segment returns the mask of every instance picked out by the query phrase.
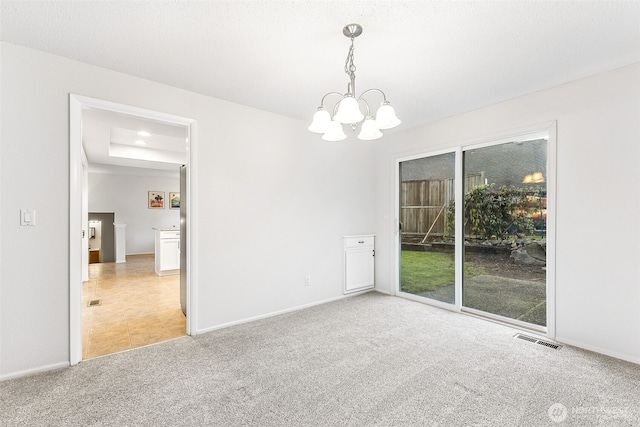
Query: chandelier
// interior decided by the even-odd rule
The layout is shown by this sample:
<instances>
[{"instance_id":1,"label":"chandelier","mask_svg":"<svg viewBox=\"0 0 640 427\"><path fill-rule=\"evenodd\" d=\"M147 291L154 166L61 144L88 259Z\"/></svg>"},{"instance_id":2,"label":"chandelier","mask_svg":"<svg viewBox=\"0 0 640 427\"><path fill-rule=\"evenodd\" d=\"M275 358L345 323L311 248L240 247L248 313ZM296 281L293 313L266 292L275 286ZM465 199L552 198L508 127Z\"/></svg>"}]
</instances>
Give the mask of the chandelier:
<instances>
[{"instance_id":1,"label":"chandelier","mask_svg":"<svg viewBox=\"0 0 640 427\"><path fill-rule=\"evenodd\" d=\"M397 117L393 108L387 100L383 91L379 89L367 89L357 99L355 95L355 75L356 67L354 63L354 39L362 34L362 27L358 24L349 24L343 28L343 34L351 39L351 45L345 63L344 70L350 80L347 87L347 93L329 92L322 97L321 104L318 108L308 129L312 132L323 134L322 139L329 141L341 141L347 137L342 128L342 124L349 124L354 132L360 122L362 122L361 130L357 137L362 140L374 140L383 136L381 129L388 129L398 126L401 122ZM366 94L376 92L382 95L382 102L373 117L368 102L363 98ZM324 107L325 99L330 95L338 95L340 99L329 112ZM364 115L360 108L360 103L365 107Z\"/></svg>"}]
</instances>

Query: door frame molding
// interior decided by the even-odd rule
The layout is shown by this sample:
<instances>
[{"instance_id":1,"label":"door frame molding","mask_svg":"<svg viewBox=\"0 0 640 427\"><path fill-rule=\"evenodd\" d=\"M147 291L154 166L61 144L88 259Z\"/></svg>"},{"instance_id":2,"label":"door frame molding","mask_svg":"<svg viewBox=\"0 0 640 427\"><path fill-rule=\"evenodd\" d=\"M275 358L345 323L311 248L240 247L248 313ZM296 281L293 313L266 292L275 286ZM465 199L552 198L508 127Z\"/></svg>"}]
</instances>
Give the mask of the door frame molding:
<instances>
[{"instance_id":1,"label":"door frame molding","mask_svg":"<svg viewBox=\"0 0 640 427\"><path fill-rule=\"evenodd\" d=\"M196 186L196 170L195 165L197 120L178 116L70 93L69 98L69 166L70 170L69 183L69 339L69 365L75 365L82 361L82 239L82 185L83 181L82 166L83 159L82 146L82 110L86 107L94 108L186 126L188 134L187 143L187 196L186 200L187 218L187 260L186 264L187 276L186 331L187 335L194 335L197 330L196 320L197 294L196 278L197 274L196 258L192 256L196 243L197 229L194 197Z\"/></svg>"}]
</instances>

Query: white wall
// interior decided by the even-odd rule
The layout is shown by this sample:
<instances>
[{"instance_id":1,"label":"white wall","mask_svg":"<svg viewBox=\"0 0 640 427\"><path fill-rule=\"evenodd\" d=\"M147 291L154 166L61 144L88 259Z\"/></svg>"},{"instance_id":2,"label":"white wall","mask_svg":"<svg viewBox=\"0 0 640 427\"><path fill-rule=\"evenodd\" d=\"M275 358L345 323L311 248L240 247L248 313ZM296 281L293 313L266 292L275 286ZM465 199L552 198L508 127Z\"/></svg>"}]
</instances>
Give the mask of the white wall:
<instances>
[{"instance_id":1,"label":"white wall","mask_svg":"<svg viewBox=\"0 0 640 427\"><path fill-rule=\"evenodd\" d=\"M179 192L179 175L171 176L152 176L136 174L134 169L130 174L90 173L88 179L89 195L88 193L89 212L115 212L116 223L123 223L127 225L125 229L126 254L137 254L154 253L154 233L152 228L180 227L180 209L169 209L169 192ZM165 209L149 209L147 202L148 191L165 191Z\"/></svg>"},{"instance_id":2,"label":"white wall","mask_svg":"<svg viewBox=\"0 0 640 427\"><path fill-rule=\"evenodd\" d=\"M640 63L636 65L598 75L395 134L379 146L376 166L378 199L376 211L377 231L377 286L380 290L393 293L395 284L393 243L395 238L394 211L394 167L396 158L487 139L491 135L550 121L557 120L556 338L560 341L640 363L640 183L637 178L640 155Z\"/></svg>"},{"instance_id":3,"label":"white wall","mask_svg":"<svg viewBox=\"0 0 640 427\"><path fill-rule=\"evenodd\" d=\"M372 144L355 139L339 143L328 143L307 131L307 123L185 91L3 42L1 46L1 184L0 265L0 379L68 364L69 358L69 101L69 92L197 120L196 134L192 136L197 152L191 165L195 170L193 225L198 226L193 259L198 267L193 278L198 300L196 320L197 332L291 308L342 296L342 234L371 233L375 225L373 212L375 200ZM19 227L19 208L37 208L37 227ZM312 274L312 286L304 287L305 274ZM310 116L316 107L310 103Z\"/></svg>"},{"instance_id":4,"label":"white wall","mask_svg":"<svg viewBox=\"0 0 640 427\"><path fill-rule=\"evenodd\" d=\"M393 280L394 157L403 154L453 146L467 140L551 120L558 122L557 305L557 339L640 362L640 200L636 174L640 148L640 66L628 67L403 132L390 132L380 144L355 140L329 144L306 130L307 123L260 111L2 42L1 56L0 257L0 379L68 364L69 358L69 138L69 92L196 119L196 135L194 215L197 230L194 259L198 267L193 277L198 299L196 325L198 332L279 311L341 296L342 235L376 232L377 283L380 290L392 291ZM19 227L19 208L36 208L38 224L34 227ZM305 274L312 274L312 286L304 287ZM604 232L594 234L594 225L601 222ZM255 129L269 129L266 135Z\"/></svg>"}]
</instances>

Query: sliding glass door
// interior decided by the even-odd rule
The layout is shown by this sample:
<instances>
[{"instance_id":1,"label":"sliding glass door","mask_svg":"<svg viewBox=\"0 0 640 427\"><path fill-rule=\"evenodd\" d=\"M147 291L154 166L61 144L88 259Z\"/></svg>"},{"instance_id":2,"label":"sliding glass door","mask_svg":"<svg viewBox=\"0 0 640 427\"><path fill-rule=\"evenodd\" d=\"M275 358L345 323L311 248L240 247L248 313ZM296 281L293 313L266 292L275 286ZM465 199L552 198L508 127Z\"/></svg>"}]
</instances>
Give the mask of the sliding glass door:
<instances>
[{"instance_id":1,"label":"sliding glass door","mask_svg":"<svg viewBox=\"0 0 640 427\"><path fill-rule=\"evenodd\" d=\"M545 132L530 136L459 148L454 151L399 161L399 208L400 232L399 291L465 311L541 330L547 325L547 250L547 138Z\"/></svg>"},{"instance_id":2,"label":"sliding glass door","mask_svg":"<svg viewBox=\"0 0 640 427\"><path fill-rule=\"evenodd\" d=\"M462 300L463 307L497 316L546 327L546 209L547 143L546 138L506 143L463 151L464 185L464 270Z\"/></svg>"},{"instance_id":3,"label":"sliding glass door","mask_svg":"<svg viewBox=\"0 0 640 427\"><path fill-rule=\"evenodd\" d=\"M400 220L401 224L400 291L446 303L453 304L455 300L455 244L454 238L455 224L454 206L455 186L455 152L442 154L400 162Z\"/></svg>"}]
</instances>

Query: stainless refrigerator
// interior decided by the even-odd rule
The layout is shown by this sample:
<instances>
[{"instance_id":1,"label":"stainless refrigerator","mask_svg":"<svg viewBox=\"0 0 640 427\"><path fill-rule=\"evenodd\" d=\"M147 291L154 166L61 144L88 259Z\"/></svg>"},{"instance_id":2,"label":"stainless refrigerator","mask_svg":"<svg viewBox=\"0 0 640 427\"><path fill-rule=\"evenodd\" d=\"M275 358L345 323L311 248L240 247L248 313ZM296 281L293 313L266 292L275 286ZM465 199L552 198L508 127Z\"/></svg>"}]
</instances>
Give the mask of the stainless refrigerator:
<instances>
[{"instance_id":1,"label":"stainless refrigerator","mask_svg":"<svg viewBox=\"0 0 640 427\"><path fill-rule=\"evenodd\" d=\"M187 214L186 210L187 198L187 167L183 164L180 168L180 301L182 312L186 317L187 293Z\"/></svg>"}]
</instances>

